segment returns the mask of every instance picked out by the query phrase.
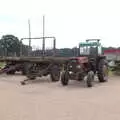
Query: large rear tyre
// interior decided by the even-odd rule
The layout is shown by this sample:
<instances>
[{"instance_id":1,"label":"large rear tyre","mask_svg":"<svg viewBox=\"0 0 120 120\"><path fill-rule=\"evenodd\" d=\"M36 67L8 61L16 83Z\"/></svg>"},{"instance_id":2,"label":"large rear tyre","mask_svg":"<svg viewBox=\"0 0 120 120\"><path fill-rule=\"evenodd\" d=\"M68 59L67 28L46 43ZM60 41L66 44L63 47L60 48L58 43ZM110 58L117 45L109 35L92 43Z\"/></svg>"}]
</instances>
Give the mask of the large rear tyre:
<instances>
[{"instance_id":1,"label":"large rear tyre","mask_svg":"<svg viewBox=\"0 0 120 120\"><path fill-rule=\"evenodd\" d=\"M98 70L98 76L99 82L104 82L108 81L108 68L107 61L103 59L101 59L99 63Z\"/></svg>"},{"instance_id":2,"label":"large rear tyre","mask_svg":"<svg viewBox=\"0 0 120 120\"><path fill-rule=\"evenodd\" d=\"M86 84L87 84L87 87L92 87L93 85L94 77L94 73L95 72L92 71L88 72Z\"/></svg>"},{"instance_id":3,"label":"large rear tyre","mask_svg":"<svg viewBox=\"0 0 120 120\"><path fill-rule=\"evenodd\" d=\"M63 86L64 86L68 85L69 79L69 73L65 71L63 73L62 71L61 78L61 82Z\"/></svg>"}]
</instances>

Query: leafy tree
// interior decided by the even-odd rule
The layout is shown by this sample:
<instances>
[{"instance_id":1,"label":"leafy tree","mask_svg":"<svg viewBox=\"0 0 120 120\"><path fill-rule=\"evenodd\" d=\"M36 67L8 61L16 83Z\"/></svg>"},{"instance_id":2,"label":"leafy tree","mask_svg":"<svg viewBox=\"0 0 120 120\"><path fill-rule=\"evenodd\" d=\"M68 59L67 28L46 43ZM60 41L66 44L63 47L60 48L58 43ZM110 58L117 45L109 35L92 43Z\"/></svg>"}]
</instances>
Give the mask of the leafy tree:
<instances>
[{"instance_id":1,"label":"leafy tree","mask_svg":"<svg viewBox=\"0 0 120 120\"><path fill-rule=\"evenodd\" d=\"M0 41L0 55L5 56L16 56L14 55L19 56L20 56L20 51L21 43L17 37L13 35L3 35ZM24 55L28 54L28 48L30 48L26 45L23 45L22 43L23 54L26 54Z\"/></svg>"},{"instance_id":2,"label":"leafy tree","mask_svg":"<svg viewBox=\"0 0 120 120\"><path fill-rule=\"evenodd\" d=\"M18 56L20 52L20 42L18 38L13 35L6 35L2 36L2 37L0 41L0 47L2 50L4 55L11 56L15 55L16 54Z\"/></svg>"}]
</instances>

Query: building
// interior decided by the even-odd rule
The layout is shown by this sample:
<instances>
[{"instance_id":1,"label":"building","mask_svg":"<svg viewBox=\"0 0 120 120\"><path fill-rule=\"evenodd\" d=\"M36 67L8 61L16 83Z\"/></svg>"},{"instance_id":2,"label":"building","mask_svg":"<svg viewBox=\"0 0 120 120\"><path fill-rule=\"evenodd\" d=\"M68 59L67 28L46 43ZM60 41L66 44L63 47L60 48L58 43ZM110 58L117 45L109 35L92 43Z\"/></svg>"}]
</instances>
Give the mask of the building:
<instances>
[{"instance_id":1,"label":"building","mask_svg":"<svg viewBox=\"0 0 120 120\"><path fill-rule=\"evenodd\" d=\"M120 49L107 49L109 50L104 50L104 55L106 56L107 60L111 60L109 61L114 60L120 60Z\"/></svg>"}]
</instances>

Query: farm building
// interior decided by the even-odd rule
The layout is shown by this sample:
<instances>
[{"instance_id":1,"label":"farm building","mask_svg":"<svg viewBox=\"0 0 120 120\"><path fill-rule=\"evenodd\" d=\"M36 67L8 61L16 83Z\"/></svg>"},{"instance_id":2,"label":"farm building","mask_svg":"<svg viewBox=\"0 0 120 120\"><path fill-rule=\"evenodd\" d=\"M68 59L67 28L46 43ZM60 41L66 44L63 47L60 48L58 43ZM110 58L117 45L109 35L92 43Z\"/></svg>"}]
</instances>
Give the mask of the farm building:
<instances>
[{"instance_id":1,"label":"farm building","mask_svg":"<svg viewBox=\"0 0 120 120\"><path fill-rule=\"evenodd\" d=\"M107 60L111 61L111 60L115 61L113 60L120 60L120 49L107 49L109 50L104 50L104 55L106 56Z\"/></svg>"}]
</instances>

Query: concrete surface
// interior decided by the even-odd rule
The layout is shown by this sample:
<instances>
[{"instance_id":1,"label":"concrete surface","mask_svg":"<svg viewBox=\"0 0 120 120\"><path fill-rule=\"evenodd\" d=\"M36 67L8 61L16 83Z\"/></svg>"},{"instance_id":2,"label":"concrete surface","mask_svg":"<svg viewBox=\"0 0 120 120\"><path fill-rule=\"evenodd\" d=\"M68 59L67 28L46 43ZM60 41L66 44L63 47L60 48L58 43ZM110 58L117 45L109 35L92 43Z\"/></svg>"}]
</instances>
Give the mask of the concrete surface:
<instances>
[{"instance_id":1,"label":"concrete surface","mask_svg":"<svg viewBox=\"0 0 120 120\"><path fill-rule=\"evenodd\" d=\"M46 77L44 80L37 80L24 86L20 86L20 81L24 79L24 77L19 75L13 76L9 76L3 75L1 76L0 77L0 120L120 120L120 77L110 77L110 78L109 82L99 84L96 82L93 88L86 88L84 83L80 83L76 81L71 81L67 87L63 87L60 83L60 82L55 83L51 83Z\"/></svg>"}]
</instances>

